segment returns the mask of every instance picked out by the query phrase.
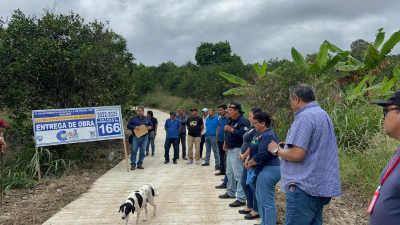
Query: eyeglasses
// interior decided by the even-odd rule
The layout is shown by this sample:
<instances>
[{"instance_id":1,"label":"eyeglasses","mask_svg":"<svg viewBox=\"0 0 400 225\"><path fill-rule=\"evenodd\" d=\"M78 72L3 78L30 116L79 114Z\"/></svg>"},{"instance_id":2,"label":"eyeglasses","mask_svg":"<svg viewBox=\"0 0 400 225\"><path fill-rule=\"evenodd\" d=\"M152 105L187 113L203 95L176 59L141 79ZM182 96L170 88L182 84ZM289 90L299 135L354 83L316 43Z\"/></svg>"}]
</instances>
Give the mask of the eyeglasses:
<instances>
[{"instance_id":1,"label":"eyeglasses","mask_svg":"<svg viewBox=\"0 0 400 225\"><path fill-rule=\"evenodd\" d=\"M388 113L392 110L400 110L400 107L390 108L388 108L384 107L383 110L383 116L386 117Z\"/></svg>"},{"instance_id":2,"label":"eyeglasses","mask_svg":"<svg viewBox=\"0 0 400 225\"><path fill-rule=\"evenodd\" d=\"M253 123L255 125L261 122L257 122L257 121Z\"/></svg>"}]
</instances>

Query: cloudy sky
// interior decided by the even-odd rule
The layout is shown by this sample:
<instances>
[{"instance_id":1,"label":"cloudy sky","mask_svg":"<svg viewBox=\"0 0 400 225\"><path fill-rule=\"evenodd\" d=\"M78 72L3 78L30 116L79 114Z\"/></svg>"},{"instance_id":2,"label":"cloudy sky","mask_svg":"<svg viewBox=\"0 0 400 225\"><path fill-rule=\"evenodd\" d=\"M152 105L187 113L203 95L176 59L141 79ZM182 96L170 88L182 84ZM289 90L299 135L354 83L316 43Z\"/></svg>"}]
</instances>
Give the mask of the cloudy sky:
<instances>
[{"instance_id":1,"label":"cloudy sky","mask_svg":"<svg viewBox=\"0 0 400 225\"><path fill-rule=\"evenodd\" d=\"M357 39L362 39L373 42L378 28L383 27L386 32L386 40L394 32L400 29L400 0L394 0L293 0L184 0L96 0L60 0L56 8L56 13L67 13L71 10L79 14L87 21L110 21L110 28L127 39L129 50L136 56L136 63L140 62L146 65L158 65L163 62L170 61L180 65L188 61L196 62L194 58L197 47L203 42L210 42L214 43L227 40L231 44L232 52L241 56L244 63L253 63L274 58L284 58L291 59L290 50L293 46L304 55L310 53L318 51L320 44L326 39L345 50L349 50L352 42ZM52 8L54 0L0 0L0 14L3 18L11 15L12 11L19 8L26 14L34 14L39 15L43 12L42 8ZM391 53L400 55L400 44Z\"/></svg>"}]
</instances>

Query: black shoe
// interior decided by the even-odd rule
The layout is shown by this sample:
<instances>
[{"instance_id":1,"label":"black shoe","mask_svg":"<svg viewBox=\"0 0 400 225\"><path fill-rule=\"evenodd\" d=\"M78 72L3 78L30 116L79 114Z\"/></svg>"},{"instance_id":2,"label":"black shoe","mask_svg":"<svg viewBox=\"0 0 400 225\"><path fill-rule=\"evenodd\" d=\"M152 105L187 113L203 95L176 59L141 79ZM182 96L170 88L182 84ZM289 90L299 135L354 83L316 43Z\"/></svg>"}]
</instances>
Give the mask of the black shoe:
<instances>
[{"instance_id":1,"label":"black shoe","mask_svg":"<svg viewBox=\"0 0 400 225\"><path fill-rule=\"evenodd\" d=\"M154 153L152 153L151 156L154 157Z\"/></svg>"},{"instance_id":2,"label":"black shoe","mask_svg":"<svg viewBox=\"0 0 400 225\"><path fill-rule=\"evenodd\" d=\"M227 187L227 185L223 183L220 185L214 187L217 189L226 189Z\"/></svg>"},{"instance_id":3,"label":"black shoe","mask_svg":"<svg viewBox=\"0 0 400 225\"><path fill-rule=\"evenodd\" d=\"M187 157L185 156L182 157L183 160L187 160Z\"/></svg>"},{"instance_id":4,"label":"black shoe","mask_svg":"<svg viewBox=\"0 0 400 225\"><path fill-rule=\"evenodd\" d=\"M220 165L216 165L215 168L215 170L220 170Z\"/></svg>"},{"instance_id":5,"label":"black shoe","mask_svg":"<svg viewBox=\"0 0 400 225\"><path fill-rule=\"evenodd\" d=\"M200 166L209 166L209 164L207 163L205 163Z\"/></svg>"},{"instance_id":6,"label":"black shoe","mask_svg":"<svg viewBox=\"0 0 400 225\"><path fill-rule=\"evenodd\" d=\"M244 210L238 210L239 214L251 214L249 213L253 210L247 211L243 209Z\"/></svg>"},{"instance_id":7,"label":"black shoe","mask_svg":"<svg viewBox=\"0 0 400 225\"><path fill-rule=\"evenodd\" d=\"M169 162L170 161L165 161L164 164L168 164Z\"/></svg>"},{"instance_id":8,"label":"black shoe","mask_svg":"<svg viewBox=\"0 0 400 225\"><path fill-rule=\"evenodd\" d=\"M250 220L258 218L260 218L260 215L258 214L254 216L250 213L248 214L245 216L244 215L244 219Z\"/></svg>"},{"instance_id":9,"label":"black shoe","mask_svg":"<svg viewBox=\"0 0 400 225\"><path fill-rule=\"evenodd\" d=\"M230 207L236 207L245 206L246 205L245 201L244 203L237 200L234 202L229 204Z\"/></svg>"},{"instance_id":10,"label":"black shoe","mask_svg":"<svg viewBox=\"0 0 400 225\"><path fill-rule=\"evenodd\" d=\"M234 196L232 197L227 194L229 193L226 193L222 195L219 195L219 198L224 199L233 198L237 198Z\"/></svg>"},{"instance_id":11,"label":"black shoe","mask_svg":"<svg viewBox=\"0 0 400 225\"><path fill-rule=\"evenodd\" d=\"M225 175L225 173L219 172L214 174L217 176L224 175Z\"/></svg>"},{"instance_id":12,"label":"black shoe","mask_svg":"<svg viewBox=\"0 0 400 225\"><path fill-rule=\"evenodd\" d=\"M177 161L173 161L173 164L177 164Z\"/></svg>"},{"instance_id":13,"label":"black shoe","mask_svg":"<svg viewBox=\"0 0 400 225\"><path fill-rule=\"evenodd\" d=\"M146 156L149 156L149 152L146 152Z\"/></svg>"}]
</instances>

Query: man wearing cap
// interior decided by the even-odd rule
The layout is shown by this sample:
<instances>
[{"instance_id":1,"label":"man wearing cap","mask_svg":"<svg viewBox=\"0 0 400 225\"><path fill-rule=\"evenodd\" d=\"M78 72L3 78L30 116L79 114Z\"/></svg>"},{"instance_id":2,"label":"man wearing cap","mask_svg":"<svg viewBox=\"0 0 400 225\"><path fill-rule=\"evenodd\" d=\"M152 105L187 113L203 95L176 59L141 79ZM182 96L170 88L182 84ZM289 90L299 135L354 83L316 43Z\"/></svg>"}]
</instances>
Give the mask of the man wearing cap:
<instances>
[{"instance_id":1,"label":"man wearing cap","mask_svg":"<svg viewBox=\"0 0 400 225\"><path fill-rule=\"evenodd\" d=\"M400 193L399 189L400 185L400 165L397 164L400 160L400 145L394 154L394 155L382 172L380 177L378 189L375 194L379 193L374 206L371 202L366 212L370 213L369 220L369 225L381 225L379 224L392 225L399 224L400 220ZM372 101L371 104L377 104L383 107L383 111L382 120L384 121L383 125L383 129L386 134L393 139L400 140L400 90L397 90L389 99L381 101Z\"/></svg>"},{"instance_id":2,"label":"man wearing cap","mask_svg":"<svg viewBox=\"0 0 400 225\"><path fill-rule=\"evenodd\" d=\"M246 202L245 194L242 186L240 182L244 166L244 163L237 157L241 149L243 142L243 137L244 133L248 130L250 126L250 122L243 114L240 103L232 102L228 106L228 114L231 119L224 127L224 129L227 133L225 139L224 147L227 151L227 162L226 174L228 179L227 190L225 194L219 196L219 198L236 198L235 202L229 204L230 207L237 207L244 206Z\"/></svg>"},{"instance_id":3,"label":"man wearing cap","mask_svg":"<svg viewBox=\"0 0 400 225\"><path fill-rule=\"evenodd\" d=\"M206 120L208 116L208 110L207 108L203 108L202 110L203 116L203 122L204 128L201 133L200 150L200 157L203 157L202 152L203 154L203 149L205 141L206 125ZM204 157L203 160L205 159Z\"/></svg>"},{"instance_id":4,"label":"man wearing cap","mask_svg":"<svg viewBox=\"0 0 400 225\"><path fill-rule=\"evenodd\" d=\"M281 191L286 193L286 210L285 225L292 224L313 224L318 225L323 224L323 207L329 203L332 197L337 197L341 195L339 165L337 144L333 124L330 117L319 105L315 98L314 90L310 85L304 84L298 84L290 88L290 104L295 114L295 119L287 135L286 141L279 144L286 144L283 150L273 141L269 144L268 149L272 154L281 158Z\"/></svg>"},{"instance_id":5,"label":"man wearing cap","mask_svg":"<svg viewBox=\"0 0 400 225\"><path fill-rule=\"evenodd\" d=\"M3 133L3 129L9 127L9 124L5 123L1 118L0 121L0 151L3 152L6 150L7 146L7 144L4 139Z\"/></svg>"},{"instance_id":6,"label":"man wearing cap","mask_svg":"<svg viewBox=\"0 0 400 225\"><path fill-rule=\"evenodd\" d=\"M187 120L187 126L188 134L187 141L188 151L188 155L189 159L187 164L192 164L193 162L193 145L195 145L195 154L196 164L199 165L200 163L200 143L201 133L204 128L203 121L199 116L197 116L198 111L197 108L192 108L191 110L190 108L191 114L191 118L190 116Z\"/></svg>"},{"instance_id":7,"label":"man wearing cap","mask_svg":"<svg viewBox=\"0 0 400 225\"><path fill-rule=\"evenodd\" d=\"M220 162L219 155L217 147L217 140L216 135L218 124L218 116L215 115L215 110L212 106L208 111L208 116L206 120L207 125L206 128L206 138L205 136L206 142L206 158L205 163L201 165L204 166L208 166L210 161L211 153L211 148L213 151L215 162L215 169L218 170L220 169Z\"/></svg>"}]
</instances>

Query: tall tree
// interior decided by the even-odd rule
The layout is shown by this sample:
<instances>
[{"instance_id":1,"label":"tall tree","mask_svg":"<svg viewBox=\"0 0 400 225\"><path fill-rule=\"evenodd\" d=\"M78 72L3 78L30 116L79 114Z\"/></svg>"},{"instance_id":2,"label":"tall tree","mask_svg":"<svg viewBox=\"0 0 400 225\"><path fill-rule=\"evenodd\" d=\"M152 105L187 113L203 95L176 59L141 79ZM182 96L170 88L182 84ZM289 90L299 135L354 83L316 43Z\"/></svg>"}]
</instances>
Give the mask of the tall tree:
<instances>
[{"instance_id":1,"label":"tall tree","mask_svg":"<svg viewBox=\"0 0 400 225\"><path fill-rule=\"evenodd\" d=\"M362 39L359 39L353 42L352 43L350 47L351 48L351 52L350 53L352 57L362 62L364 57L366 49L372 44Z\"/></svg>"},{"instance_id":2,"label":"tall tree","mask_svg":"<svg viewBox=\"0 0 400 225\"><path fill-rule=\"evenodd\" d=\"M199 47L197 47L195 58L197 65L204 66L209 66L214 64L221 65L222 63L231 62L235 60L242 62L241 57L235 54L231 55L232 52L231 47L228 41L224 41L226 42L219 42L214 44L212 43L204 42L203 41Z\"/></svg>"}]
</instances>

